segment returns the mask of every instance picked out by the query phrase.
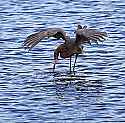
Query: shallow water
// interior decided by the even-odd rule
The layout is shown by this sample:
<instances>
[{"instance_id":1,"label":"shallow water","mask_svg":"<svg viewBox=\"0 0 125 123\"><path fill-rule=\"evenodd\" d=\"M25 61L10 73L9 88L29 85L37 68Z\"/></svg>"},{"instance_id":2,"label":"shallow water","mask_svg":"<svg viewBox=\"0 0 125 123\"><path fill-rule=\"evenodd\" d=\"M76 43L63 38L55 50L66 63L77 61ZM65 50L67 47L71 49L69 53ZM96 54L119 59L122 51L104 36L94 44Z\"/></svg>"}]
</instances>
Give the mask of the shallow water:
<instances>
[{"instance_id":1,"label":"shallow water","mask_svg":"<svg viewBox=\"0 0 125 123\"><path fill-rule=\"evenodd\" d=\"M46 1L40 0L23 0L19 1L15 0L0 1L0 75L0 123L74 123L86 123L125 122L125 48L124 38L125 32L125 25L124 21L125 17L125 1L121 0L109 0L111 1L103 0L79 0L81 1L73 0L50 0ZM100 29L104 31L108 32L109 37L105 42L97 44L87 45L84 46L85 52L78 57L75 75L69 73L69 61L60 59L56 67L56 73L52 73L53 51L62 41L58 41L51 39L42 41L30 52L24 50L22 47L23 42L28 35L48 27L62 27L72 36L74 36L74 31L76 27L75 22L80 22L81 24Z\"/></svg>"}]
</instances>

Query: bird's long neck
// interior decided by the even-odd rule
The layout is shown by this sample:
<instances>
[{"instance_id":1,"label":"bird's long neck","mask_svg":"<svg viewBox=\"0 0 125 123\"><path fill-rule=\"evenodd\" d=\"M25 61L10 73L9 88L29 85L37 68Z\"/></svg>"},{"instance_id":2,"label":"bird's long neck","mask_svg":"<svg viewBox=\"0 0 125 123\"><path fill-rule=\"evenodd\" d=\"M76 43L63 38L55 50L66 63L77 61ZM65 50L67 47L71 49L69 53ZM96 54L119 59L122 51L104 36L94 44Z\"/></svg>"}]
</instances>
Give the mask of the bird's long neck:
<instances>
[{"instance_id":1,"label":"bird's long neck","mask_svg":"<svg viewBox=\"0 0 125 123\"><path fill-rule=\"evenodd\" d=\"M69 36L65 36L64 38L63 36L63 40L65 40L65 43L71 42L69 41L71 40Z\"/></svg>"}]
</instances>

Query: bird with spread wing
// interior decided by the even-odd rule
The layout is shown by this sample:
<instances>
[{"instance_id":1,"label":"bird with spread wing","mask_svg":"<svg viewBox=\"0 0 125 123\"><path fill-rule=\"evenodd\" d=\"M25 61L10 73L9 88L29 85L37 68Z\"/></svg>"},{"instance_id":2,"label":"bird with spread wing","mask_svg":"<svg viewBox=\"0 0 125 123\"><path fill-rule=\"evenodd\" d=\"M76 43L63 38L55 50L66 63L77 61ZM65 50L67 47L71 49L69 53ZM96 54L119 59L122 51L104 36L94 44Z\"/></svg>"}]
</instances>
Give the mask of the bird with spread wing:
<instances>
[{"instance_id":1,"label":"bird with spread wing","mask_svg":"<svg viewBox=\"0 0 125 123\"><path fill-rule=\"evenodd\" d=\"M54 62L53 71L54 71L56 63L57 63L59 55L62 58L70 58L70 73L71 71L71 58L74 54L75 55L75 59L73 67L73 71L74 71L76 62L77 60L78 55L82 53L83 50L82 45L83 44L88 43L95 42L102 41L107 37L107 33L106 32L102 32L95 29L87 28L87 26L82 27L79 23L75 32L76 35L75 38L70 38L65 31L61 28L49 28L33 34L29 35L24 42L25 43L23 45L25 49L29 49L30 50L36 45L43 39L47 37L53 37L57 39L63 39L64 41L65 42L61 44L55 49L54 54Z\"/></svg>"}]
</instances>

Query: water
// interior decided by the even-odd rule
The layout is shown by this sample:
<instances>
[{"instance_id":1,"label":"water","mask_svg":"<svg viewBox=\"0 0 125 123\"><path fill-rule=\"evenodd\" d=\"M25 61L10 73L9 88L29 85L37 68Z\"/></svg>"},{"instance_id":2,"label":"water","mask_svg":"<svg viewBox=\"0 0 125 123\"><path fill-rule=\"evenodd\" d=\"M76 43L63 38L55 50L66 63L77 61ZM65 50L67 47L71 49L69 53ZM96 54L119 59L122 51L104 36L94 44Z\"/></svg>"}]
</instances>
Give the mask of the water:
<instances>
[{"instance_id":1,"label":"water","mask_svg":"<svg viewBox=\"0 0 125 123\"><path fill-rule=\"evenodd\" d=\"M125 1L121 0L109 0L111 1L103 0L79 0L81 1L74 0L50 0L46 1L40 0L20 0L22 1L14 0L5 0L0 2L0 123L86 123L125 122L125 45L124 41L125 29L125 22L124 24L125 16ZM109 38L103 43L88 45L84 45L85 52L78 58L75 75L69 73L69 61L61 59L56 67L56 74L52 73L53 51L62 41L56 41L52 39L41 41L32 51L28 52L21 48L23 42L28 35L48 27L62 27L72 36L74 36L75 24L77 22L92 27L98 28L104 31L108 32Z\"/></svg>"}]
</instances>

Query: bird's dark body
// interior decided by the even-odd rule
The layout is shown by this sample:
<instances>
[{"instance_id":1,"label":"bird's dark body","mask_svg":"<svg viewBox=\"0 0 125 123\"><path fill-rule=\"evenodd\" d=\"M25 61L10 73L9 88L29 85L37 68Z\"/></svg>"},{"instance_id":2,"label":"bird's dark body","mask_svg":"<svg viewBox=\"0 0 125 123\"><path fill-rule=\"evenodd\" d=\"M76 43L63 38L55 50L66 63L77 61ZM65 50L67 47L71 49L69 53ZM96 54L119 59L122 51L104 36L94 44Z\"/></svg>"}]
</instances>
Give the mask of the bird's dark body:
<instances>
[{"instance_id":1,"label":"bird's dark body","mask_svg":"<svg viewBox=\"0 0 125 123\"><path fill-rule=\"evenodd\" d=\"M79 45L76 43L76 39L75 38L71 38L69 42L61 44L56 48L58 49L55 49L54 55L54 59L58 59L59 54L61 58L68 58L74 55L75 54L81 54L82 53L82 49L83 49L81 45Z\"/></svg>"},{"instance_id":2,"label":"bird's dark body","mask_svg":"<svg viewBox=\"0 0 125 123\"><path fill-rule=\"evenodd\" d=\"M82 53L82 48L79 46L75 45L74 41L73 43L67 44L61 44L59 47L60 51L59 49L60 55L60 57L63 58L69 58L71 56L75 54L79 54Z\"/></svg>"},{"instance_id":3,"label":"bird's dark body","mask_svg":"<svg viewBox=\"0 0 125 123\"><path fill-rule=\"evenodd\" d=\"M69 47L65 44L61 44L60 47L61 47L60 52L60 57L63 58L68 58L72 55L74 54L72 52L68 52L70 51Z\"/></svg>"}]
</instances>

